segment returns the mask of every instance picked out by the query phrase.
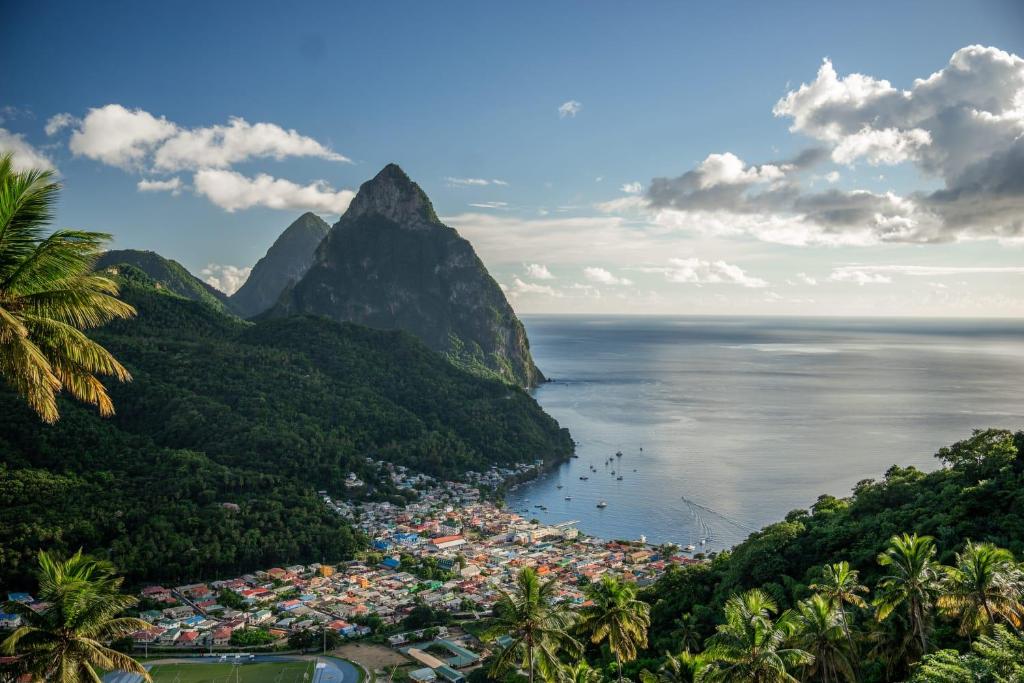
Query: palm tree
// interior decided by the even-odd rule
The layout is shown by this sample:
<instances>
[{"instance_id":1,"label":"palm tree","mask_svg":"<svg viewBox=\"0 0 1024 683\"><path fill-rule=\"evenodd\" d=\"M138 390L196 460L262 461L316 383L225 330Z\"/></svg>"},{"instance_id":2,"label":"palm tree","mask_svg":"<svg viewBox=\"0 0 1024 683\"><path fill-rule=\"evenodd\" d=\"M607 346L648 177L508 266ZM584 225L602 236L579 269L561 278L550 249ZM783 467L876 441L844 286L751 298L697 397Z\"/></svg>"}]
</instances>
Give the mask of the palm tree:
<instances>
[{"instance_id":1,"label":"palm tree","mask_svg":"<svg viewBox=\"0 0 1024 683\"><path fill-rule=\"evenodd\" d=\"M601 683L602 679L601 672L590 666L584 659L578 659L575 664L569 666L563 667L561 679L563 683Z\"/></svg>"},{"instance_id":2,"label":"palm tree","mask_svg":"<svg viewBox=\"0 0 1024 683\"><path fill-rule=\"evenodd\" d=\"M841 619L842 627L848 641L850 654L856 662L856 645L853 639L849 623L849 616L847 612L847 606L864 609L868 606L861 594L867 594L869 588L859 583L859 572L852 569L847 561L842 562L824 565L822 582L810 585L810 589L826 598L838 612Z\"/></svg>"},{"instance_id":3,"label":"palm tree","mask_svg":"<svg viewBox=\"0 0 1024 683\"><path fill-rule=\"evenodd\" d=\"M672 631L671 636L684 651L698 650L701 643L700 632L700 626L696 616L691 613L686 613L674 620L673 624L676 628Z\"/></svg>"},{"instance_id":4,"label":"palm tree","mask_svg":"<svg viewBox=\"0 0 1024 683\"><path fill-rule=\"evenodd\" d=\"M534 683L536 673L540 673L544 680L551 681L557 678L561 667L558 652L561 647L566 646L578 648L579 644L569 635L568 630L572 624L572 618L567 608L554 600L556 585L553 579L542 583L533 568L524 568L518 573L515 590L511 592L501 590L495 608L497 619L495 624L484 637L492 641L506 634L512 641L500 651L492 665L490 674L495 677L513 665L527 669L530 683Z\"/></svg>"},{"instance_id":5,"label":"palm tree","mask_svg":"<svg viewBox=\"0 0 1024 683\"><path fill-rule=\"evenodd\" d=\"M854 667L854 658L844 626L844 621L840 611L825 595L817 594L798 604L794 622L795 630L792 642L803 650L814 656L813 664L808 667L807 672L813 679L828 683L845 680L852 681L856 679Z\"/></svg>"},{"instance_id":6,"label":"palm tree","mask_svg":"<svg viewBox=\"0 0 1024 683\"><path fill-rule=\"evenodd\" d=\"M811 665L814 661L813 655L797 647L784 647L785 642L793 632L792 613L786 612L774 621L772 617L778 610L776 603L765 593L757 588L732 597L725 604L725 623L718 626L716 634L708 639L708 646L703 654L709 663L697 676L697 681L740 683L772 683L777 682L796 683L797 679L789 673L788 668Z\"/></svg>"},{"instance_id":7,"label":"palm tree","mask_svg":"<svg viewBox=\"0 0 1024 683\"><path fill-rule=\"evenodd\" d=\"M928 650L928 639L932 627L934 603L939 590L939 566L935 561L936 548L932 537L905 533L891 538L889 548L878 556L878 563L890 571L878 583L878 595L874 601L877 620L883 620L889 617L896 608L903 607L912 637L917 642L922 657Z\"/></svg>"},{"instance_id":8,"label":"palm tree","mask_svg":"<svg viewBox=\"0 0 1024 683\"><path fill-rule=\"evenodd\" d=\"M654 674L645 668L640 673L640 683L691 683L696 680L698 673L709 663L702 653L692 654L688 649L676 655L666 653L664 662Z\"/></svg>"},{"instance_id":9,"label":"palm tree","mask_svg":"<svg viewBox=\"0 0 1024 683\"><path fill-rule=\"evenodd\" d=\"M38 598L47 606L38 612L21 603L9 602L4 608L20 616L23 622L0 646L4 654L17 656L16 669L31 676L34 681L57 681L61 683L99 683L101 673L115 670L138 674L149 682L150 676L138 662L129 656L107 647L108 641L150 627L147 623L139 619L117 616L137 603L136 598L119 593L122 579L114 576L112 565L82 555L81 551L64 561L57 560L44 551L39 554L40 575Z\"/></svg>"},{"instance_id":10,"label":"palm tree","mask_svg":"<svg viewBox=\"0 0 1024 683\"><path fill-rule=\"evenodd\" d=\"M111 236L101 233L60 229L44 237L59 190L52 171L14 171L11 154L0 156L0 375L46 423L59 419L56 397L63 389L79 400L98 406L101 415L112 415L115 409L98 375L110 375L121 381L130 381L130 374L108 351L88 338L83 331L115 319L133 317L135 309L116 298L118 287L112 280L92 272L95 261Z\"/></svg>"},{"instance_id":11,"label":"palm tree","mask_svg":"<svg viewBox=\"0 0 1024 683\"><path fill-rule=\"evenodd\" d=\"M964 551L956 554L956 566L947 568L942 593L936 602L943 613L960 619L960 633L965 636L977 633L987 633L998 619L1008 622L1016 628L1021 627L1022 603L1022 586L1021 575L1011 552L988 543L975 544L968 541Z\"/></svg>"},{"instance_id":12,"label":"palm tree","mask_svg":"<svg viewBox=\"0 0 1024 683\"><path fill-rule=\"evenodd\" d=\"M605 574L600 581L587 587L585 593L592 603L581 610L581 628L590 634L591 642L598 644L607 640L609 649L616 658L618 679L622 681L622 662L636 659L637 651L647 647L647 630L650 625L649 605L637 599L636 585Z\"/></svg>"}]
</instances>

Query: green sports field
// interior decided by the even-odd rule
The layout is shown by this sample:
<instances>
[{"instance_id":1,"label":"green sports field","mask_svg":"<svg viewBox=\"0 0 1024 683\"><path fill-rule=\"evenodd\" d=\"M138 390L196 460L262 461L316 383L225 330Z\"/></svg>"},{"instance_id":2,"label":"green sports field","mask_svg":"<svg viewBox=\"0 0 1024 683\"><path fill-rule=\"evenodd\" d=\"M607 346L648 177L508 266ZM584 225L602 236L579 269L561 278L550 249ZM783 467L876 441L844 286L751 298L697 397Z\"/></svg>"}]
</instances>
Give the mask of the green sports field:
<instances>
[{"instance_id":1,"label":"green sports field","mask_svg":"<svg viewBox=\"0 0 1024 683\"><path fill-rule=\"evenodd\" d=\"M284 661L279 662L243 663L236 667L230 663L191 663L154 665L150 670L154 683L236 683L281 683L312 683L315 661Z\"/></svg>"}]
</instances>

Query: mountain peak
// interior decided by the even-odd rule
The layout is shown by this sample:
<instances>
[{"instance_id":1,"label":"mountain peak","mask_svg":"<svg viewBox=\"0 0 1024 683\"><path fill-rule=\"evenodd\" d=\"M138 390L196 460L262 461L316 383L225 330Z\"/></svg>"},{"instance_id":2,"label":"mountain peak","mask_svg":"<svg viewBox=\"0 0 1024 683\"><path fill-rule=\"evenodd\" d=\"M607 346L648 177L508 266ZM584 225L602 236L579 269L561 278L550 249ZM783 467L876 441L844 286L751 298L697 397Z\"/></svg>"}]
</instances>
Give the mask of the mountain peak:
<instances>
[{"instance_id":1,"label":"mountain peak","mask_svg":"<svg viewBox=\"0 0 1024 683\"><path fill-rule=\"evenodd\" d=\"M344 217L349 220L372 214L379 215L406 228L414 229L437 223L438 219L429 199L423 190L396 163L389 163L370 180L362 184Z\"/></svg>"}]
</instances>

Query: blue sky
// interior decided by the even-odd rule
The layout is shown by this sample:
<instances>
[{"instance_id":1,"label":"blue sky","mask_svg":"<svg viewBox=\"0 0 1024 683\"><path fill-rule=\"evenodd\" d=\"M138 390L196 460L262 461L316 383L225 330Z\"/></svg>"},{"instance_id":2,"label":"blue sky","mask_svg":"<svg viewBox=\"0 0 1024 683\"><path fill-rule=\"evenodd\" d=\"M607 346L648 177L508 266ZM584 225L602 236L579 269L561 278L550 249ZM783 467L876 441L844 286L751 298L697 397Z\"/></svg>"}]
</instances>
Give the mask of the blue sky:
<instances>
[{"instance_id":1,"label":"blue sky","mask_svg":"<svg viewBox=\"0 0 1024 683\"><path fill-rule=\"evenodd\" d=\"M60 3L6 8L0 59L8 67L0 76L0 144L38 155L59 170L65 187L58 223L115 233L117 246L153 249L230 289L303 208L313 208L332 224L350 191L391 160L399 163L424 187L445 219L471 240L521 312L781 313L928 315L1024 315L1020 205L998 187L971 205L1001 203L1001 215L970 216L935 190L958 194L997 153L952 163L958 130L940 127L950 111L1001 106L1002 128L980 132L998 148L1023 144L1015 131L1024 121L1007 115L1024 69L999 55L1024 55L1024 7L1019 3L737 3L331 3L295 8L276 3L205 3L201 4ZM184 132L227 126L233 117L295 131L305 150L239 155L229 162L189 159L157 169L155 155L170 131L130 162L103 153L102 128L85 130L91 111L115 105ZM943 116L906 111L882 95L855 111L839 111L857 73L908 92L915 81L947 68L957 52L975 44L1001 51L974 54L941 91ZM787 94L815 81L826 56L845 89L826 103L809 100L772 114ZM238 187L263 173L291 184L268 190L284 208L269 208L261 187ZM871 225L833 218L867 193L878 206L858 207ZM823 158L805 169L786 163L808 148L824 149ZM66 112L69 121L50 136L43 130L52 116ZM993 86L1005 90L1002 105L982 100ZM806 209L827 199L830 208L813 221ZM139 181L157 182L174 191L139 191ZM679 179L654 198L655 179ZM315 194L300 191L321 179Z\"/></svg>"}]
</instances>

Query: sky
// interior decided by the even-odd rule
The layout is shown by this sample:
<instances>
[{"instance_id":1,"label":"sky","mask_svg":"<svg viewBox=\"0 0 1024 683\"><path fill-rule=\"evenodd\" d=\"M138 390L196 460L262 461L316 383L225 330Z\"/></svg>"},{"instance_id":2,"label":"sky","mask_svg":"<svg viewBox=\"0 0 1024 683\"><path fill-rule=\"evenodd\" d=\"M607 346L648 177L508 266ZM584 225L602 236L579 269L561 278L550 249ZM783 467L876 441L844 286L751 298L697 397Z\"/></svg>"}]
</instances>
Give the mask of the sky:
<instances>
[{"instance_id":1,"label":"sky","mask_svg":"<svg viewBox=\"0 0 1024 683\"><path fill-rule=\"evenodd\" d=\"M227 292L235 290L280 232L306 209L334 223L361 184L389 162L399 163L427 192L443 220L467 237L519 313L940 316L1024 317L1024 2L745 3L613 2L424 3L381 3L26 3L6 5L0 39L0 150L13 151L17 166L55 168L64 187L56 224L113 233L113 247L156 250Z\"/></svg>"}]
</instances>

